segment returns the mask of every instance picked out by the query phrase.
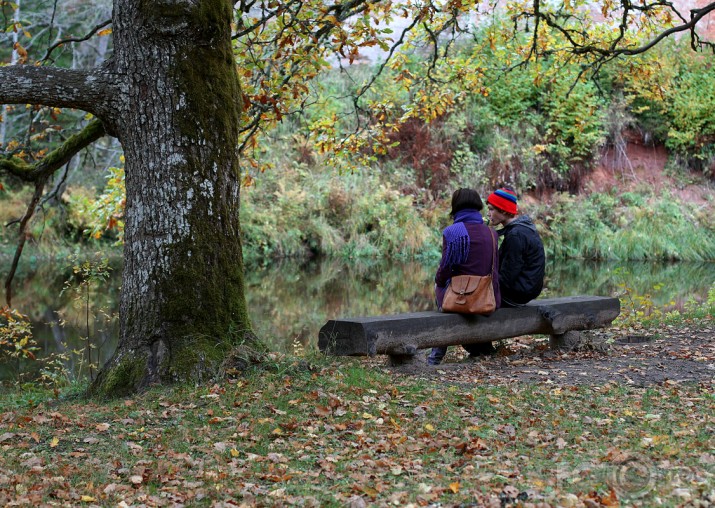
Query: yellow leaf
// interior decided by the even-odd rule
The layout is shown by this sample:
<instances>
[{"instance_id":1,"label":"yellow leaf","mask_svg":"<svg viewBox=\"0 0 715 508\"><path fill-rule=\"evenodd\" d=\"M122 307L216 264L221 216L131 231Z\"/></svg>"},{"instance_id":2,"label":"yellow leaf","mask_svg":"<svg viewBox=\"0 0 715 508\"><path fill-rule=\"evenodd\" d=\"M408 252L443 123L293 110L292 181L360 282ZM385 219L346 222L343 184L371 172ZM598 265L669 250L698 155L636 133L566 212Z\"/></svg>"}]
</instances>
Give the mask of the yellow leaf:
<instances>
[{"instance_id":1,"label":"yellow leaf","mask_svg":"<svg viewBox=\"0 0 715 508\"><path fill-rule=\"evenodd\" d=\"M363 413L362 416L362 418L367 419L373 419L374 417L374 416L368 413Z\"/></svg>"},{"instance_id":2,"label":"yellow leaf","mask_svg":"<svg viewBox=\"0 0 715 508\"><path fill-rule=\"evenodd\" d=\"M283 433L283 431L278 427L272 431L273 436L274 435L282 435Z\"/></svg>"},{"instance_id":3,"label":"yellow leaf","mask_svg":"<svg viewBox=\"0 0 715 508\"><path fill-rule=\"evenodd\" d=\"M238 457L240 453L239 452L237 449L233 448L230 451L231 456L235 458L236 457Z\"/></svg>"},{"instance_id":4,"label":"yellow leaf","mask_svg":"<svg viewBox=\"0 0 715 508\"><path fill-rule=\"evenodd\" d=\"M84 502L94 502L95 500L95 498L91 496L86 495L82 495L81 497L81 501Z\"/></svg>"},{"instance_id":5,"label":"yellow leaf","mask_svg":"<svg viewBox=\"0 0 715 508\"><path fill-rule=\"evenodd\" d=\"M55 437L51 440L50 445L51 449L52 448L56 447L59 443L59 438Z\"/></svg>"},{"instance_id":6,"label":"yellow leaf","mask_svg":"<svg viewBox=\"0 0 715 508\"><path fill-rule=\"evenodd\" d=\"M428 431L433 431L436 429L430 424L425 424L424 428Z\"/></svg>"},{"instance_id":7,"label":"yellow leaf","mask_svg":"<svg viewBox=\"0 0 715 508\"><path fill-rule=\"evenodd\" d=\"M460 487L460 483L458 482L452 482L454 483L450 483L449 487L452 492L456 494L457 493L459 492Z\"/></svg>"},{"instance_id":8,"label":"yellow leaf","mask_svg":"<svg viewBox=\"0 0 715 508\"><path fill-rule=\"evenodd\" d=\"M108 35L112 33L112 29L111 28L107 28L102 30L97 33L98 36L104 36Z\"/></svg>"}]
</instances>

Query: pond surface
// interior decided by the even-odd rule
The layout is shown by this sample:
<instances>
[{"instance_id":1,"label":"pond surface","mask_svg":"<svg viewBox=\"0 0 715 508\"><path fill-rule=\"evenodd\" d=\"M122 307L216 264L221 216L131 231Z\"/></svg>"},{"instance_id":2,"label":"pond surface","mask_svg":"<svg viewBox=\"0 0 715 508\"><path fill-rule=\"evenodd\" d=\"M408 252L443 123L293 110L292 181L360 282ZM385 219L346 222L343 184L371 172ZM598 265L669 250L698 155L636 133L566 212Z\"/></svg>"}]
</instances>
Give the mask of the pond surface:
<instances>
[{"instance_id":1,"label":"pond surface","mask_svg":"<svg viewBox=\"0 0 715 508\"><path fill-rule=\"evenodd\" d=\"M307 262L286 260L263 267L251 267L246 270L247 299L255 330L273 349L286 351L316 347L318 331L327 320L335 318L386 314L433 309L433 276L436 265L402 261L346 263L340 260L323 260ZM109 279L82 286L65 284L73 274L69 261L35 261L34 267L19 273L16 279L13 305L31 318L34 337L38 344L37 357L46 357L53 353L64 353L67 370L75 375L86 375L88 362L85 345L91 344L91 363L100 365L112 355L118 335L118 304L121 258L114 258L110 263ZM632 295L647 296L660 308L681 308L688 299L704 300L715 278L715 263L611 263L568 260L547 265L546 288L541 297L567 296L583 294L621 296L627 289ZM17 379L21 375L34 375L39 369L37 362L24 363L6 359L0 366L0 381Z\"/></svg>"}]
</instances>

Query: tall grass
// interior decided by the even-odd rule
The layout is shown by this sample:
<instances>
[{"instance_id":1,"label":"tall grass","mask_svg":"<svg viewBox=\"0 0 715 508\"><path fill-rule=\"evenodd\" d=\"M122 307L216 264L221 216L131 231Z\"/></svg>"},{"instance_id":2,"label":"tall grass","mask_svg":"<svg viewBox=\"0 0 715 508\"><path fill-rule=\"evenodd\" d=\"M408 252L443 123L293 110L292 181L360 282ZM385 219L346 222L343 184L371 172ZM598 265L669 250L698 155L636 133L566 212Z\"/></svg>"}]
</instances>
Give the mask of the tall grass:
<instances>
[{"instance_id":1,"label":"tall grass","mask_svg":"<svg viewBox=\"0 0 715 508\"><path fill-rule=\"evenodd\" d=\"M379 178L373 173L336 175L300 164L293 164L278 172L267 173L252 186L242 190L242 224L247 261L283 257L297 257L321 255L349 258L389 257L405 259L434 254L439 247L439 225L435 224L436 214L431 211L422 212L414 207L412 196L403 194L390 183Z\"/></svg>"},{"instance_id":2,"label":"tall grass","mask_svg":"<svg viewBox=\"0 0 715 508\"><path fill-rule=\"evenodd\" d=\"M535 215L544 225L542 232L548 254L552 257L623 260L700 261L715 260L715 224L711 218L712 206L704 207L680 200L666 191L658 195L646 192L641 194L612 192L605 194L590 194L578 198L564 194L557 194L552 203L538 208Z\"/></svg>"}]
</instances>

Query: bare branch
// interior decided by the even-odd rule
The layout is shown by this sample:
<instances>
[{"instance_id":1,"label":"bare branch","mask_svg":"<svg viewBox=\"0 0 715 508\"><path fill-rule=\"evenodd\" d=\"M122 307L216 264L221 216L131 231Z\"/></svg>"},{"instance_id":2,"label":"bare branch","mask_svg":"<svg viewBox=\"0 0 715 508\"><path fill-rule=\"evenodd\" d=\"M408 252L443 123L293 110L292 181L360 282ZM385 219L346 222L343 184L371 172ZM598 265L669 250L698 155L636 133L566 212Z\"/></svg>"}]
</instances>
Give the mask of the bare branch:
<instances>
[{"instance_id":1,"label":"bare branch","mask_svg":"<svg viewBox=\"0 0 715 508\"><path fill-rule=\"evenodd\" d=\"M27 235L26 231L28 223L33 216L37 208L38 204L43 192L47 177L44 177L35 182L35 190L32 198L20 223L18 235L18 243L10 270L5 281L5 289L6 303L8 307L12 307L12 282L26 241Z\"/></svg>"},{"instance_id":2,"label":"bare branch","mask_svg":"<svg viewBox=\"0 0 715 508\"><path fill-rule=\"evenodd\" d=\"M91 29L89 33L83 37L75 38L69 38L58 41L54 44L49 47L40 62L45 62L49 60L52 52L59 47L66 44L72 43L83 42L88 40L101 30L112 23L112 19L109 19Z\"/></svg>"}]
</instances>

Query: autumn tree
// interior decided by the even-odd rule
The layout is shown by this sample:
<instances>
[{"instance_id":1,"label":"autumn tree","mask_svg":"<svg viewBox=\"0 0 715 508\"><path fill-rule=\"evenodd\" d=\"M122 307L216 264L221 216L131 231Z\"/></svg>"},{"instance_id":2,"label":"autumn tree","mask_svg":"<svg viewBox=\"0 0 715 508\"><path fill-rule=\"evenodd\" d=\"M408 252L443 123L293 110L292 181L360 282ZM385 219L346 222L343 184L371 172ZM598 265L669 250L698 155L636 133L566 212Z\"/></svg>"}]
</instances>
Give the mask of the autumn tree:
<instances>
[{"instance_id":1,"label":"autumn tree","mask_svg":"<svg viewBox=\"0 0 715 508\"><path fill-rule=\"evenodd\" d=\"M235 5L231 0L114 0L111 19L98 23L85 34L65 37L47 45L46 52L31 59L21 37L15 37L0 73L0 104L72 109L89 114L82 129L43 151L30 152L17 142L0 157L0 170L35 186L34 196L19 224L18 256L22 251L25 228L56 171L81 150L106 135L117 138L125 154L126 188L124 255L120 309L119 348L92 385L95 392L116 395L128 393L154 383L203 378L216 372L234 346L255 344L245 299L239 209L241 179L251 175L246 168L261 166L253 151L263 131L305 106L311 84L328 65L347 66L358 59L363 48L381 46L384 60L375 70L375 75L353 89L354 131L344 136L335 130L336 118L326 118L314 127L317 146L326 153L384 154L390 138L384 134L416 115L428 121L445 113L468 93L486 93L478 49L519 38L510 66L532 64L546 57L575 58L594 71L607 59L643 52L669 34L689 31L696 49L710 45L697 34L698 22L715 8L715 3L692 11L690 17L680 15L669 2L602 4L600 25L592 20L595 5L578 2L544 5L540 1L511 3L499 14L513 20L509 28L488 29L493 7L471 1L401 2L354 0L332 3L309 0L243 1ZM389 64L398 74L401 86L412 95L415 107L398 111L387 102L366 97L378 74ZM52 58L56 52L94 36L110 37L112 50L93 67ZM453 52L455 44L478 33L475 27L483 27L473 53L466 58ZM398 47L423 54L421 69L404 67ZM22 22L6 14L18 6L1 0L6 26L11 33L22 33ZM395 34L390 27L397 17L407 20ZM458 91L448 84L460 82Z\"/></svg>"},{"instance_id":2,"label":"autumn tree","mask_svg":"<svg viewBox=\"0 0 715 508\"><path fill-rule=\"evenodd\" d=\"M260 69L265 73L275 72L275 89L245 95L241 91L232 42L233 3L226 0L132 2L128 0L114 0L111 23L113 54L99 65L88 69L59 67L44 57L38 66L26 58L27 50L16 41L13 50L23 57L0 69L0 104L32 104L85 111L94 118L80 131L40 158L16 148L0 161L1 170L35 186L35 195L20 223L20 255L24 239L24 229L53 174L80 150L106 135L117 137L124 151L126 178L124 257L120 311L120 337L118 349L92 386L95 392L115 395L133 391L154 383L203 378L217 371L233 346L254 342L245 300L239 216L240 174L238 152L242 128L255 132L254 123L242 117L245 105L253 103L258 120L281 114L276 94L300 94L287 86L294 74L323 66L307 61L320 56L319 46L343 19L360 13L362 2L310 7L297 1L260 7L256 22L252 16L241 17L252 5L242 5L236 27L239 38L258 32L275 18L278 28L264 46L283 47L293 58L293 69ZM20 22L12 20L11 30L23 30ZM110 23L98 25L90 34L102 31ZM260 43L251 52L260 60ZM62 45L56 42L48 53ZM335 44L339 53L345 44ZM306 14L312 25L304 24ZM373 30L365 23L366 34Z\"/></svg>"}]
</instances>

